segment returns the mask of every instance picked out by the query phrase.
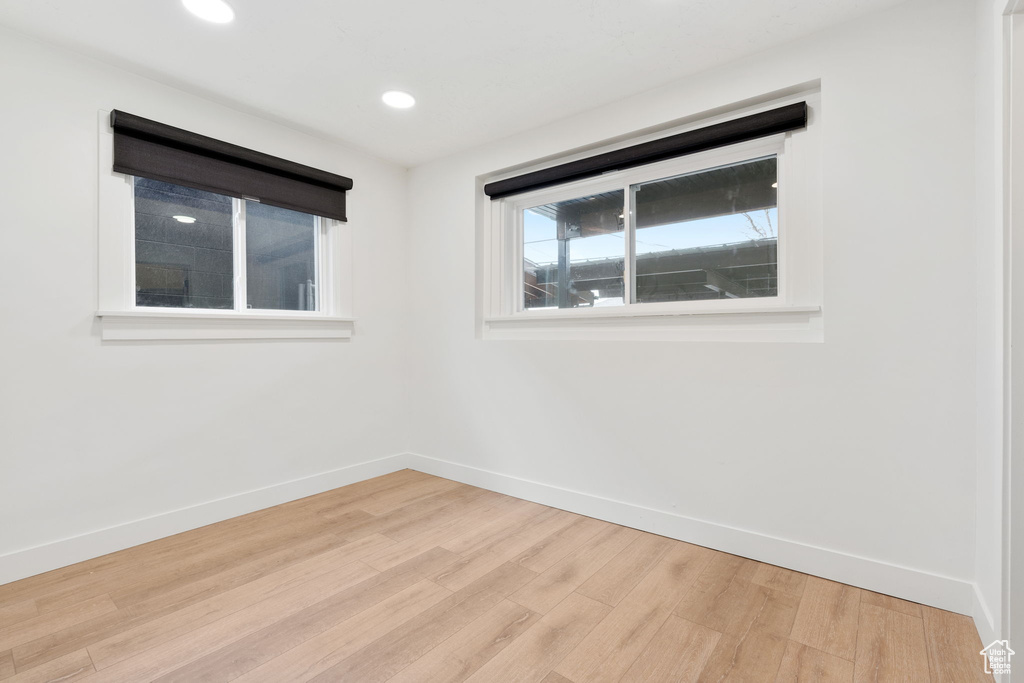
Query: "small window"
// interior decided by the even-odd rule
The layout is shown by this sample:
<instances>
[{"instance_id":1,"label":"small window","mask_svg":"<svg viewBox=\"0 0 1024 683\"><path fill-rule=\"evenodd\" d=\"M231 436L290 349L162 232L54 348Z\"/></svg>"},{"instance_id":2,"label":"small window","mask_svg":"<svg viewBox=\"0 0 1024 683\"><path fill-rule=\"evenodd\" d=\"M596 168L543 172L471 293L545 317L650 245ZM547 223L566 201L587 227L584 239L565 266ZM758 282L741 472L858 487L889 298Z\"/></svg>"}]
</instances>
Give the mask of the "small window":
<instances>
[{"instance_id":1,"label":"small window","mask_svg":"<svg viewBox=\"0 0 1024 683\"><path fill-rule=\"evenodd\" d=\"M134 177L135 224L135 269L136 307L233 310L319 311L321 219L317 216L141 177Z\"/></svg>"},{"instance_id":2,"label":"small window","mask_svg":"<svg viewBox=\"0 0 1024 683\"><path fill-rule=\"evenodd\" d=\"M347 222L347 193L354 184L350 178L114 109L98 112L99 144L98 316L103 341L164 342L219 340L344 340L353 337L352 298L352 231Z\"/></svg>"}]
</instances>

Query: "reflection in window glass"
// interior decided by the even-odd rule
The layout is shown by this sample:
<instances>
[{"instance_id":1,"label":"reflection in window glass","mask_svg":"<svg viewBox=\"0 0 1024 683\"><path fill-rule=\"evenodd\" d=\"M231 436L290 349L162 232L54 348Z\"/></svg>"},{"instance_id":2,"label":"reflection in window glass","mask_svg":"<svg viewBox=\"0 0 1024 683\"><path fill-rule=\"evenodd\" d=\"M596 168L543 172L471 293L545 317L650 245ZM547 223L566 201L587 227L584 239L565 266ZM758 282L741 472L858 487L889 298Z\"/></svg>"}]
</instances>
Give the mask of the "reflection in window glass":
<instances>
[{"instance_id":1,"label":"reflection in window glass","mask_svg":"<svg viewBox=\"0 0 1024 683\"><path fill-rule=\"evenodd\" d=\"M632 186L635 221L635 301L639 303L667 301L778 296L777 243L778 239L777 184L777 157L765 158L644 183Z\"/></svg>"},{"instance_id":2,"label":"reflection in window glass","mask_svg":"<svg viewBox=\"0 0 1024 683\"><path fill-rule=\"evenodd\" d=\"M530 208L523 211L524 309L591 307L623 304L623 278L625 253L623 209L624 191L617 190Z\"/></svg>"},{"instance_id":3,"label":"reflection in window glass","mask_svg":"<svg viewBox=\"0 0 1024 683\"><path fill-rule=\"evenodd\" d=\"M283 310L318 310L318 294L316 284L316 219L313 215L246 201L246 261L247 303L249 308Z\"/></svg>"},{"instance_id":4,"label":"reflection in window glass","mask_svg":"<svg viewBox=\"0 0 1024 683\"><path fill-rule=\"evenodd\" d=\"M140 177L134 179L135 209L135 244L136 302L137 306L156 307L228 309L233 308L233 268L232 199L225 196Z\"/></svg>"}]
</instances>

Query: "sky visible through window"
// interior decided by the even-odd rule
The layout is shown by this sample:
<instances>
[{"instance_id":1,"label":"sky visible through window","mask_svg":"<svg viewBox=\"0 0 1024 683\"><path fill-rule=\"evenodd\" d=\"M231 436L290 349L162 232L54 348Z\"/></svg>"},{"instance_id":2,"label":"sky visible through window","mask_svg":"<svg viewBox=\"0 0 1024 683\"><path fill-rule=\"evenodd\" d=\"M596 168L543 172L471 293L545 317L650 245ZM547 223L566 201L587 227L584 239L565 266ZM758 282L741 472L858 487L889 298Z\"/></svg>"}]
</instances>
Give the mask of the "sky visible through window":
<instances>
[{"instance_id":1,"label":"sky visible through window","mask_svg":"<svg viewBox=\"0 0 1024 683\"><path fill-rule=\"evenodd\" d=\"M692 220L684 222L639 229L636 238L636 254L640 254L706 246L714 246L748 241L761 238L751 225L751 220L771 237L777 236L777 207L768 209ZM527 209L524 213L524 257L537 265L557 263L558 258L558 246L555 220ZM570 240L570 258L572 262L623 256L624 251L624 232L619 232Z\"/></svg>"}]
</instances>

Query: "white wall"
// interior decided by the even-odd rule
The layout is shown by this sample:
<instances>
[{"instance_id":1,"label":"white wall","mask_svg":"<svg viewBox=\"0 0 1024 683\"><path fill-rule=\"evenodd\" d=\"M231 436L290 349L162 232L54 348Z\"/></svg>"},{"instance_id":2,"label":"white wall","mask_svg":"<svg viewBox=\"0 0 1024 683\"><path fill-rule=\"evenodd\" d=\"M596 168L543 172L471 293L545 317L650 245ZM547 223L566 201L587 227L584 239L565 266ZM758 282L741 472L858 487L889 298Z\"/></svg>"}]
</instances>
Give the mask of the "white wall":
<instances>
[{"instance_id":1,"label":"white wall","mask_svg":"<svg viewBox=\"0 0 1024 683\"><path fill-rule=\"evenodd\" d=\"M293 497L347 483L345 475L322 478L148 522L49 554L18 551L259 489L408 451L403 363L406 170L233 110L108 66L36 43L0 28L0 130L0 211L3 239L0 255L0 568L0 583L92 554ZM349 207L355 254L355 337L349 342L100 343L97 325L97 111L118 108L354 178ZM352 473L356 479L381 473L372 467Z\"/></svg>"},{"instance_id":2,"label":"white wall","mask_svg":"<svg viewBox=\"0 0 1024 683\"><path fill-rule=\"evenodd\" d=\"M424 456L546 485L553 502L564 488L645 508L653 515L681 515L710 523L725 538L736 529L750 532L746 548L767 559L894 593L967 612L973 599L975 508L977 267L973 232L975 179L975 9L970 2L945 1L912 3L576 117L414 169L410 184L413 311L413 446ZM821 344L605 342L500 342L475 339L476 177L816 79L822 79L825 343ZM939 589L927 595L893 578L904 570ZM820 550L809 563L796 557L807 546Z\"/></svg>"}]
</instances>

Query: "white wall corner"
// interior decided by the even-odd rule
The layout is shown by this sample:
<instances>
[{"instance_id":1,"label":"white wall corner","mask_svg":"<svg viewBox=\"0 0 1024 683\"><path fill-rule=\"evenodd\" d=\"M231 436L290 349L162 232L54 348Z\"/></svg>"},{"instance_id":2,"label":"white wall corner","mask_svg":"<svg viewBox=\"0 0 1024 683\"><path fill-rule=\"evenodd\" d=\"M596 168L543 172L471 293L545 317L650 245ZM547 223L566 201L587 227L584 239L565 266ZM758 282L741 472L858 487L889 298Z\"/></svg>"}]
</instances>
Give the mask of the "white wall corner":
<instances>
[{"instance_id":1,"label":"white wall corner","mask_svg":"<svg viewBox=\"0 0 1024 683\"><path fill-rule=\"evenodd\" d=\"M973 601L971 614L983 644L987 644L1001 638L1000 631L996 626L990 609L981 590L975 582L973 585Z\"/></svg>"},{"instance_id":2,"label":"white wall corner","mask_svg":"<svg viewBox=\"0 0 1024 683\"><path fill-rule=\"evenodd\" d=\"M407 468L412 458L405 454L397 454L241 493L71 537L0 555L0 585L204 526Z\"/></svg>"},{"instance_id":3,"label":"white wall corner","mask_svg":"<svg viewBox=\"0 0 1024 683\"><path fill-rule=\"evenodd\" d=\"M967 615L975 614L975 603L981 598L972 582L814 546L640 506L409 452L407 466L412 469L587 516L825 578L873 591Z\"/></svg>"}]
</instances>

